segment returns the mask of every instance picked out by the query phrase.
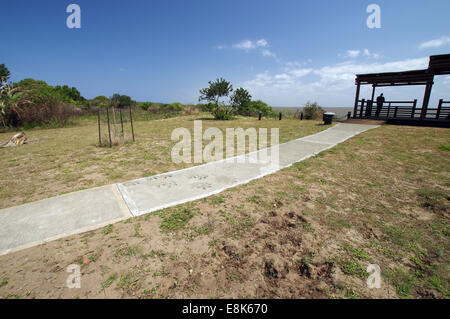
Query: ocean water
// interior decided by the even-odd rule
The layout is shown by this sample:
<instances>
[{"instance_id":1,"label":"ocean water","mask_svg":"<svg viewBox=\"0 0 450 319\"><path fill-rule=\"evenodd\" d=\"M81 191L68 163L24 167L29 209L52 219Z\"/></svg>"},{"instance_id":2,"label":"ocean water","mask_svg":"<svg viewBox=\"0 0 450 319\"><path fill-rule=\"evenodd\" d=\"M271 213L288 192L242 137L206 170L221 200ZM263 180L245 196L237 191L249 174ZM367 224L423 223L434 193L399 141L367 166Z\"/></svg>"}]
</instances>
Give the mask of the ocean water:
<instances>
[{"instance_id":1,"label":"ocean water","mask_svg":"<svg viewBox=\"0 0 450 319\"><path fill-rule=\"evenodd\" d=\"M336 113L335 118L337 120L343 120L347 119L347 115L349 111L353 113L353 107L322 107L325 111L330 112ZM276 106L271 108L276 112L284 112L282 113L288 112L295 113L297 110L302 111L304 107L280 107Z\"/></svg>"}]
</instances>

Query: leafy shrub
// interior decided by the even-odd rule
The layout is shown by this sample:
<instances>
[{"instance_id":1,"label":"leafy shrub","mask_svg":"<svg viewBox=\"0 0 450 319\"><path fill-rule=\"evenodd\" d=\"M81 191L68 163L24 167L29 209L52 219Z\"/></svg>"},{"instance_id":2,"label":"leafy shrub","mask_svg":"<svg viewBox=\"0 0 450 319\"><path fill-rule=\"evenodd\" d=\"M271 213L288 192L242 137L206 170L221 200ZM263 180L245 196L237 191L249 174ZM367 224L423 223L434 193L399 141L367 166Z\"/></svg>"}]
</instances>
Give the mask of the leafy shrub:
<instances>
[{"instance_id":1,"label":"leafy shrub","mask_svg":"<svg viewBox=\"0 0 450 319\"><path fill-rule=\"evenodd\" d=\"M257 115L261 112L263 117L264 116L268 116L272 114L273 112L272 108L269 105L264 102L260 100L255 100L257 101L252 101L248 104L248 108L244 114L240 113L240 114L244 115L253 116Z\"/></svg>"},{"instance_id":2,"label":"leafy shrub","mask_svg":"<svg viewBox=\"0 0 450 319\"><path fill-rule=\"evenodd\" d=\"M319 119L323 114L323 110L316 102L310 103L312 102L307 102L303 109L305 119L311 120L310 119L314 120L315 119Z\"/></svg>"},{"instance_id":3,"label":"leafy shrub","mask_svg":"<svg viewBox=\"0 0 450 319\"><path fill-rule=\"evenodd\" d=\"M150 107L152 104L151 102L145 102L141 104L140 103L140 107L144 110L147 111Z\"/></svg>"},{"instance_id":4,"label":"leafy shrub","mask_svg":"<svg viewBox=\"0 0 450 319\"><path fill-rule=\"evenodd\" d=\"M24 126L31 127L39 125L56 126L63 126L69 117L74 111L73 107L62 100L61 95L50 86L43 81L37 81L33 79L26 79L12 86L7 86L3 87L0 93L0 106L1 110L0 115L1 124L5 127L17 127Z\"/></svg>"},{"instance_id":5,"label":"leafy shrub","mask_svg":"<svg viewBox=\"0 0 450 319\"><path fill-rule=\"evenodd\" d=\"M152 104L148 107L147 111L150 113L159 113L161 109L161 108L160 104L156 103L150 103Z\"/></svg>"},{"instance_id":6,"label":"leafy shrub","mask_svg":"<svg viewBox=\"0 0 450 319\"><path fill-rule=\"evenodd\" d=\"M183 115L195 115L199 114L199 108L195 105L186 105L183 109Z\"/></svg>"},{"instance_id":7,"label":"leafy shrub","mask_svg":"<svg viewBox=\"0 0 450 319\"><path fill-rule=\"evenodd\" d=\"M218 120L229 120L233 119L233 117L229 109L225 106L220 106L220 107L213 110L212 113L215 119Z\"/></svg>"},{"instance_id":8,"label":"leafy shrub","mask_svg":"<svg viewBox=\"0 0 450 319\"><path fill-rule=\"evenodd\" d=\"M216 107L215 103L209 102L210 103L202 104L197 104L197 107L203 112L211 112L216 109Z\"/></svg>"},{"instance_id":9,"label":"leafy shrub","mask_svg":"<svg viewBox=\"0 0 450 319\"><path fill-rule=\"evenodd\" d=\"M169 104L165 104L163 107L164 111L171 113L171 112L178 113L182 111L184 107L181 103L175 102L176 103Z\"/></svg>"}]
</instances>

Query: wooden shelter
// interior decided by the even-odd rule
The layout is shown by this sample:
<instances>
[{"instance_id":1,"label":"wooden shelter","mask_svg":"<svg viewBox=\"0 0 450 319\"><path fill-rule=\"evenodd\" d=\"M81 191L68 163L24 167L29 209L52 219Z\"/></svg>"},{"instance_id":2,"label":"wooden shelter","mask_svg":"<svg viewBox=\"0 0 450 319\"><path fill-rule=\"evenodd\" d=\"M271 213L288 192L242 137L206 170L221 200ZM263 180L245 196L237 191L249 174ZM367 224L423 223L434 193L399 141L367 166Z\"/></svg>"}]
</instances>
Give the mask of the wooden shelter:
<instances>
[{"instance_id":1,"label":"wooden shelter","mask_svg":"<svg viewBox=\"0 0 450 319\"><path fill-rule=\"evenodd\" d=\"M397 72L362 74L356 75L355 83L357 87L356 92L353 117L381 119L406 119L416 121L450 121L450 101L445 101L441 99L437 107L431 109L428 107L435 75L441 75L450 74L450 54L430 56L428 69ZM421 85L425 86L424 99L420 109L417 108L417 100L409 101L385 101L382 106L374 113L374 105L375 91L377 87L396 86L410 86L412 85ZM372 94L370 100L359 100L360 90L360 85L372 85Z\"/></svg>"}]
</instances>

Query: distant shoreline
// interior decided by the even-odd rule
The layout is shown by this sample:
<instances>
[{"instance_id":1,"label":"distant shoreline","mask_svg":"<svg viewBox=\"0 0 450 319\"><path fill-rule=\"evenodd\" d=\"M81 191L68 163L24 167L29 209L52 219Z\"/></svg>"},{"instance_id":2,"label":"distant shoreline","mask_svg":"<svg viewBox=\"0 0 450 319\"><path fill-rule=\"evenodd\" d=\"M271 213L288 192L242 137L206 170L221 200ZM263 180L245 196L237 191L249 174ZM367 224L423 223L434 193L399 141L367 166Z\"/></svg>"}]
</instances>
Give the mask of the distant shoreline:
<instances>
[{"instance_id":1,"label":"distant shoreline","mask_svg":"<svg viewBox=\"0 0 450 319\"><path fill-rule=\"evenodd\" d=\"M348 112L352 112L353 111L353 107L322 107L325 111L332 112L336 113L336 119L345 119L347 116ZM286 107L272 106L272 109L277 112L296 112L297 110L302 111L304 107Z\"/></svg>"}]
</instances>

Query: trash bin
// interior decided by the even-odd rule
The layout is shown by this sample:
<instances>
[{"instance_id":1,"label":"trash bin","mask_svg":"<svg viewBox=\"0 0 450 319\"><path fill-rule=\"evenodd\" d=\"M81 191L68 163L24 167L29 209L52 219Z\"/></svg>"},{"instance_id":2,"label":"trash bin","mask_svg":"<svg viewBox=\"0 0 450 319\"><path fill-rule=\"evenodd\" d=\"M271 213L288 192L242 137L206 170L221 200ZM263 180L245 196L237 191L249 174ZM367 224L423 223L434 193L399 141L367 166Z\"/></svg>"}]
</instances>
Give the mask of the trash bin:
<instances>
[{"instance_id":1,"label":"trash bin","mask_svg":"<svg viewBox=\"0 0 450 319\"><path fill-rule=\"evenodd\" d=\"M333 117L335 116L335 113L331 112L325 112L324 111L323 116L324 125L328 125L332 124Z\"/></svg>"}]
</instances>

